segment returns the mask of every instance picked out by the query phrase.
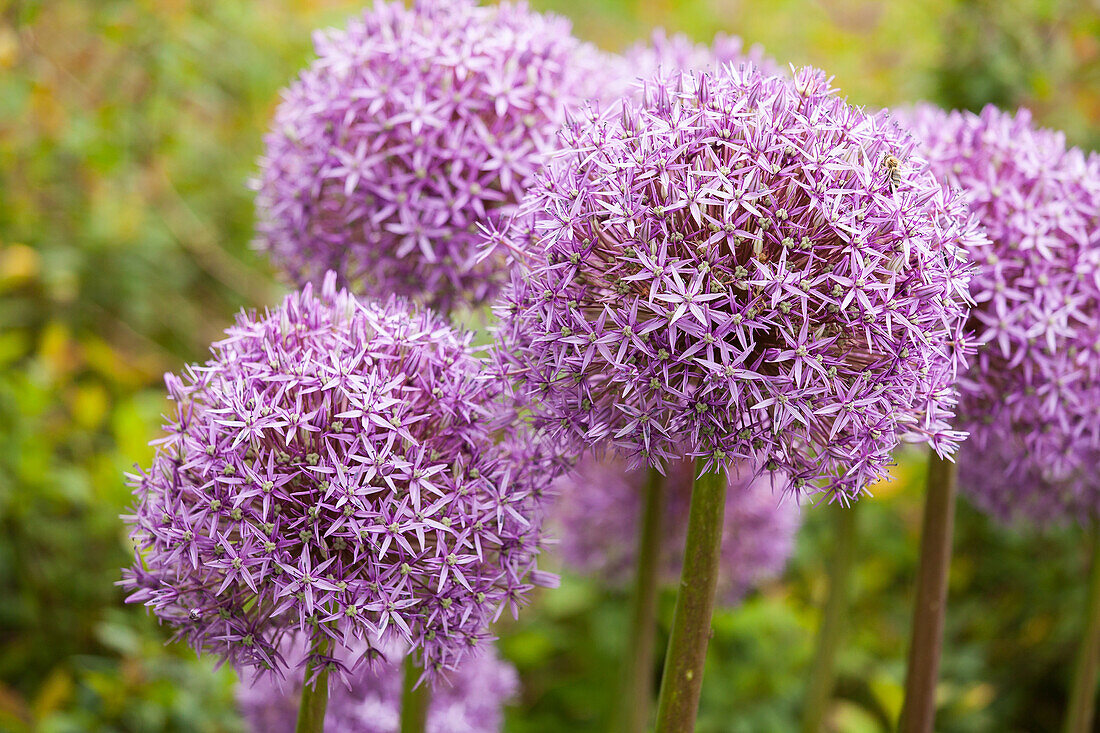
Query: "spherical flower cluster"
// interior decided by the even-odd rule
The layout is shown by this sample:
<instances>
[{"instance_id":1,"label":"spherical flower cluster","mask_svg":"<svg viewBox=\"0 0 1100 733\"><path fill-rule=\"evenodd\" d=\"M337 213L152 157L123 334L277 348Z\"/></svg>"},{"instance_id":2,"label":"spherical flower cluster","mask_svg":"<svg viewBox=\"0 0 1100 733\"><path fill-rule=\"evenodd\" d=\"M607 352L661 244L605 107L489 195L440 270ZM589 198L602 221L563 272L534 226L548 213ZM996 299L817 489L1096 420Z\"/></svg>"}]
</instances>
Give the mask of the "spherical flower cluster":
<instances>
[{"instance_id":1,"label":"spherical flower cluster","mask_svg":"<svg viewBox=\"0 0 1100 733\"><path fill-rule=\"evenodd\" d=\"M946 185L959 188L992 241L972 243L970 256L976 267L970 290L976 302L968 324L981 347L960 383L960 426L973 434L960 465L962 484L980 504L1002 518L1021 517L1041 521L1069 515L1095 516L1100 507L1100 484L1095 471L1100 439L1100 157L1067 146L1063 134L1036 128L1026 110L1013 115L989 106L979 114L944 111L925 105L905 115L923 144L922 151Z\"/></svg>"},{"instance_id":2,"label":"spherical flower cluster","mask_svg":"<svg viewBox=\"0 0 1100 733\"><path fill-rule=\"evenodd\" d=\"M623 54L625 68L633 78L650 79L660 75L672 78L681 72L712 71L721 66L751 64L763 73L770 75L781 73L781 69L777 63L765 54L761 46L754 45L746 49L740 37L719 33L710 46L694 42L683 34L667 35L664 30L658 29L653 32L649 43L637 43Z\"/></svg>"},{"instance_id":3,"label":"spherical flower cluster","mask_svg":"<svg viewBox=\"0 0 1100 733\"><path fill-rule=\"evenodd\" d=\"M502 728L502 706L517 694L519 687L518 675L512 666L499 658L493 645L489 645L482 653L469 656L433 690L429 699L426 733L496 733ZM386 661L371 669L362 667L351 677L349 686L337 685L332 686L325 717L325 729L345 733L395 733L399 730L402 678L400 655L387 652ZM238 687L237 696L242 713L250 729L256 733L293 733L302 681L282 681L269 676L253 676ZM307 650L299 643L287 656L301 658Z\"/></svg>"},{"instance_id":4,"label":"spherical flower cluster","mask_svg":"<svg viewBox=\"0 0 1100 733\"><path fill-rule=\"evenodd\" d=\"M548 519L552 529L548 531L560 540L559 551L567 566L613 583L628 583L633 574L647 469L629 469L621 457L586 455L574 471L558 480L555 503ZM751 589L781 574L794 548L794 540L802 519L797 503L772 491L777 478L740 467L729 474L721 549L721 569L718 582L719 600L729 606L738 603ZM689 460L670 465L666 482L662 522L660 562L664 581L673 584L680 578L694 467Z\"/></svg>"},{"instance_id":5,"label":"spherical flower cluster","mask_svg":"<svg viewBox=\"0 0 1100 733\"><path fill-rule=\"evenodd\" d=\"M524 205L543 253L518 273L500 303L499 353L536 409L536 420L558 436L594 445L606 440L637 463L662 464L679 455L705 456L711 465L744 461L785 474L796 491L813 485L854 496L883 475L899 439L928 441L941 453L951 452L961 436L950 428L956 372L964 362L968 271L962 252L982 237L960 201L939 186L909 136L883 116L870 116L836 96L820 73L802 69L793 81L761 75L750 67L727 67L718 72L647 82L643 102L624 101L621 110L590 114L566 128L563 152L538 179Z\"/></svg>"},{"instance_id":6,"label":"spherical flower cluster","mask_svg":"<svg viewBox=\"0 0 1100 733\"><path fill-rule=\"evenodd\" d=\"M1012 433L1007 427L999 429L999 437L987 425L984 430L991 434L985 448L965 445L959 456L959 486L976 507L1003 522L1040 526L1063 523L1075 519L1089 526L1100 513L1100 482L1097 478L1095 466L1100 465L1100 449L1074 442L1072 433L1064 434L1060 450L1050 438L1044 448L1058 463L1058 469L1040 462L1026 452L1032 443L1025 434Z\"/></svg>"},{"instance_id":7,"label":"spherical flower cluster","mask_svg":"<svg viewBox=\"0 0 1100 733\"><path fill-rule=\"evenodd\" d=\"M602 54L573 38L566 20L529 11L525 5L505 3L480 8L470 0L417 0L409 10L402 2L379 2L345 29L316 34L317 59L284 94L266 143L258 185L259 244L295 282L315 281L330 268L361 293L408 296L442 310L485 302L504 281L507 268L504 250L485 256L482 227L494 229L511 215L526 183L555 144L558 130L570 105L598 90Z\"/></svg>"},{"instance_id":8,"label":"spherical flower cluster","mask_svg":"<svg viewBox=\"0 0 1100 733\"><path fill-rule=\"evenodd\" d=\"M364 303L337 287L330 272L318 294L308 285L265 314L242 314L206 364L166 378L175 409L149 469L133 476L137 507L130 518L137 559L123 580L131 602L143 602L197 649L221 654L237 666L289 671L278 645L285 634L308 632L317 653L314 662L341 664L321 650L340 647L353 639L396 638L412 646L431 674L451 667L489 635L487 628L505 603L515 608L533 582L549 582L537 569L543 488L554 478L557 462L531 432L502 423L511 409L499 397L500 389L470 348L470 335L457 333L429 312L415 312L398 303Z\"/></svg>"}]
</instances>

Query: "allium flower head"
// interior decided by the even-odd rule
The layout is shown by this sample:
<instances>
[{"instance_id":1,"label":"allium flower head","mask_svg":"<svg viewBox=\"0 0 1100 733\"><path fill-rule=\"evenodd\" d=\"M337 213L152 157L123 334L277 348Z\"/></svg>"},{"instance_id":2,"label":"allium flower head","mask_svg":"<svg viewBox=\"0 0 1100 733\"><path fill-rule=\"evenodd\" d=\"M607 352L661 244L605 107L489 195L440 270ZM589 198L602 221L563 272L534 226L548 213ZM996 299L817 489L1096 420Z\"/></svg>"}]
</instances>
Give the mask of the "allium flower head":
<instances>
[{"instance_id":1,"label":"allium flower head","mask_svg":"<svg viewBox=\"0 0 1100 733\"><path fill-rule=\"evenodd\" d=\"M131 602L143 602L196 648L222 654L237 666L286 671L291 668L277 651L283 635L309 631L316 649L339 648L355 639L394 638L412 645L431 674L452 666L489 634L486 629L504 604L517 605L534 579L544 580L535 568L540 532L542 487L553 478L555 462L529 432L509 426L505 439L496 437L506 404L498 400L500 390L470 349L470 336L457 333L429 312L415 312L398 303L362 303L336 285L330 272L318 294L308 285L271 312L241 315L223 340L213 345L211 361L165 378L175 407L149 469L131 477L138 506L130 521L137 557L123 581Z\"/></svg>"},{"instance_id":2,"label":"allium flower head","mask_svg":"<svg viewBox=\"0 0 1100 733\"><path fill-rule=\"evenodd\" d=\"M574 39L565 19L531 12L524 4L502 3L481 8L469 0L417 0L410 10L401 2L378 2L344 30L321 32L314 37L318 58L285 93L267 140L258 187L259 245L297 282L315 281L330 268L361 293L408 296L444 310L461 305L476 305L493 296L508 271L502 254L482 257L483 227L493 229L511 214L526 182L552 148L568 107L598 89L602 54Z\"/></svg>"},{"instance_id":3,"label":"allium flower head","mask_svg":"<svg viewBox=\"0 0 1100 733\"><path fill-rule=\"evenodd\" d=\"M1026 109L1014 115L989 106L979 114L945 111L923 105L907 115L935 172L949 186L959 188L991 240L972 242L970 256L977 269L970 290L976 302L968 324L981 347L960 384L960 426L973 434L960 466L963 484L983 507L1006 519L1015 516L1041 521L1073 514L1095 516L1100 509L1100 483L1095 469L1100 439L1100 157L1067 146L1063 134L1035 127Z\"/></svg>"},{"instance_id":4,"label":"allium flower head","mask_svg":"<svg viewBox=\"0 0 1100 733\"><path fill-rule=\"evenodd\" d=\"M498 733L502 724L502 708L519 690L519 679L514 667L499 658L493 645L488 645L484 652L469 656L432 691L429 701L426 733ZM371 669L363 667L351 676L349 686L338 685L332 686L325 717L325 729L345 733L395 733L399 730L402 677L400 655L386 653L387 660ZM267 676L253 676L238 687L237 695L241 710L250 729L256 733L293 733L302 681L283 681ZM300 643L287 656L303 658L306 650Z\"/></svg>"},{"instance_id":5,"label":"allium flower head","mask_svg":"<svg viewBox=\"0 0 1100 733\"><path fill-rule=\"evenodd\" d=\"M647 469L629 469L622 457L587 455L581 460L576 469L558 480L555 502L548 519L565 562L574 569L614 583L628 583L633 574ZM781 483L776 477L739 467L729 473L718 589L719 601L729 606L738 603L751 589L781 574L794 548L794 539L802 521L797 503L771 489ZM666 483L662 529L662 553L660 557L665 583L675 583L680 576L690 501L693 466L690 461L673 464Z\"/></svg>"},{"instance_id":6,"label":"allium flower head","mask_svg":"<svg viewBox=\"0 0 1100 733\"><path fill-rule=\"evenodd\" d=\"M820 73L803 69L793 81L762 75L748 66L648 82L643 102L624 101L621 110L589 115L567 126L563 152L538 179L525 205L541 250L501 300L500 354L537 408L537 419L556 433L592 445L607 440L638 463L660 464L685 453L720 464L742 460L786 475L796 490L821 480L824 489L855 495L883 474L899 439L929 440L939 452L951 452L960 436L949 427L955 375L965 356L961 328L967 309L968 270L961 251L980 236L961 203L939 186L907 135L883 116L870 116L836 96ZM903 162L896 180L884 163L891 156Z\"/></svg>"}]
</instances>

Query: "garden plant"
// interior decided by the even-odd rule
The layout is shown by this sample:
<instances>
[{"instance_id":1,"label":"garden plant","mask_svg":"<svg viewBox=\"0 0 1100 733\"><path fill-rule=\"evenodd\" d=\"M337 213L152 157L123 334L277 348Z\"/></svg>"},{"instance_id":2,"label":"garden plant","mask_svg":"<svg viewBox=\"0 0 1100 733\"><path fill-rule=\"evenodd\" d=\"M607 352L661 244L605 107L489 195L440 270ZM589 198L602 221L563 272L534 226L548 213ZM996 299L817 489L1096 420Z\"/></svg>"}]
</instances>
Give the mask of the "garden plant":
<instances>
[{"instance_id":1,"label":"garden plant","mask_svg":"<svg viewBox=\"0 0 1100 733\"><path fill-rule=\"evenodd\" d=\"M956 87L945 62L936 105L903 90L887 98L841 93L825 53L809 59L721 32L706 44L664 28L671 10L641 19L618 47L587 32L592 8L573 7L576 20L511 0L376 0L328 28L283 28L313 51L283 66L237 133L251 152L233 185L246 224L230 234L208 226L154 155L139 179L171 200L162 219L171 240L189 240L203 275L190 276L149 249L134 257L106 250L100 265L127 291L156 269L206 288L153 306L145 321L113 306L77 308L83 319L122 324L126 341L158 348L159 359L123 365L109 338L70 344L71 331L43 326L27 372L0 372L0 527L0 730L211 730L448 733L586 729L630 733L777 731L1094 730L1100 651L1100 160L1082 127L1054 130L992 81L977 91ZM54 308L97 285L94 259L70 283L65 255L13 242L42 223L10 214L0 196L0 293L41 287ZM50 39L31 23L41 11L15 4L0 27L0 65ZM33 412L43 378L55 380L83 437L44 447L62 422ZM119 399L87 374L62 377L70 363L143 385L143 399L108 420L102 403ZM28 299L9 309L14 327L0 336L0 366L24 360L27 324L44 313ZM85 456L99 479L131 493L80 500L80 472L41 466ZM73 584L100 542L116 550L89 592ZM119 0L115 15L72 15L126 30L136 10ZM176 350L131 323L157 323L189 340ZM34 631L66 592L77 600L51 631ZM57 551L68 528L84 524L85 546ZM9 98L50 107L31 80ZM218 239L248 240L247 265ZM106 454L100 434L107 424L120 445ZM237 293L227 304L206 297L224 286Z\"/></svg>"}]
</instances>

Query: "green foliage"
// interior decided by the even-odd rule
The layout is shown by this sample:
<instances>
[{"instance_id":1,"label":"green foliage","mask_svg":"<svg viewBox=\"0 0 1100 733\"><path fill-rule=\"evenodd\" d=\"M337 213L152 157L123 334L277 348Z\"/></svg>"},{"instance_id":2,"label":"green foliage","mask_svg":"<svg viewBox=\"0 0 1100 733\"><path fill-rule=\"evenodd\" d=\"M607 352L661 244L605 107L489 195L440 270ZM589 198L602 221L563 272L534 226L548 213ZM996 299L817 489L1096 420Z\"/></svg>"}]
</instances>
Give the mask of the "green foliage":
<instances>
[{"instance_id":1,"label":"green foliage","mask_svg":"<svg viewBox=\"0 0 1100 733\"><path fill-rule=\"evenodd\" d=\"M125 606L114 584L130 553L119 517L130 501L122 473L148 458L164 404L160 374L200 358L239 307L271 304L280 292L264 262L251 253L252 197L247 186L278 91L306 61L311 29L338 22L361 5L347 0L0 0L0 731L233 731L239 727L232 699L233 674L164 641L167 635L142 609ZM1099 26L1084 2L955 0L823 3L665 2L539 0L573 18L579 34L613 50L646 35L657 22L704 39L722 27L763 45L778 60L826 67L856 103L880 106L929 97L947 105L1028 104L1078 143L1097 144ZM940 730L1045 730L1056 728L1084 593L1081 532L1070 530L1041 537L999 529L963 505L952 574ZM810 507L796 557L786 578L717 617L703 699L700 731L786 731L795 727L821 601L830 526ZM840 658L840 687L830 717L839 731L887 731L900 705L919 521L919 459L905 458L894 483L861 510L860 550L848 638ZM515 622L501 624L502 648L523 674L524 696L509 714L509 731L606 730L626 625L625 595L593 580L567 577L561 589L546 593ZM662 620L666 634L673 598L665 594Z\"/></svg>"},{"instance_id":2,"label":"green foliage","mask_svg":"<svg viewBox=\"0 0 1100 733\"><path fill-rule=\"evenodd\" d=\"M945 107L977 110L989 102L1010 110L1021 105L1031 107L1046 124L1065 130L1071 140L1095 148L1100 141L1100 136L1092 123L1097 110L1097 83L1100 79L1100 18L1093 4L1063 0L957 0L954 12L946 18L945 33L954 41L944 46L941 63L933 75L935 96Z\"/></svg>"},{"instance_id":3,"label":"green foliage","mask_svg":"<svg viewBox=\"0 0 1100 733\"><path fill-rule=\"evenodd\" d=\"M164 403L160 374L200 357L237 308L270 303L279 291L249 249L253 205L246 184L262 146L261 134L282 84L302 65L309 48L309 28L331 16L285 3L180 3L103 1L99 2L0 3L0 667L0 728L58 730L231 730L235 718L227 673L215 675L185 649L163 647L164 635L140 608L125 607L114 583L131 556L119 516L131 501L122 474L151 455L146 443L157 434Z\"/></svg>"},{"instance_id":4,"label":"green foliage","mask_svg":"<svg viewBox=\"0 0 1100 733\"><path fill-rule=\"evenodd\" d=\"M1052 730L1058 728L1073 649L1082 622L1087 554L1079 529L1069 528L1040 536L996 527L962 502L959 509L937 726L944 733L975 733L992 730ZM826 513L807 506L797 552L784 579L760 590L739 607L716 613L698 724L699 733L782 732L798 729L813 640L825 594L824 577L833 526ZM859 508L857 560L846 636L838 661L838 689L828 718L836 730L854 733L891 731L900 711L919 535L924 456L904 455L896 482L877 487L876 496ZM626 592L601 588L599 581L566 575L560 589L546 592L518 621L499 628L503 653L517 665L523 679L523 699L511 711L507 730L516 733L562 730L607 731L627 622ZM674 602L671 589L663 595L659 650L666 643Z\"/></svg>"}]
</instances>

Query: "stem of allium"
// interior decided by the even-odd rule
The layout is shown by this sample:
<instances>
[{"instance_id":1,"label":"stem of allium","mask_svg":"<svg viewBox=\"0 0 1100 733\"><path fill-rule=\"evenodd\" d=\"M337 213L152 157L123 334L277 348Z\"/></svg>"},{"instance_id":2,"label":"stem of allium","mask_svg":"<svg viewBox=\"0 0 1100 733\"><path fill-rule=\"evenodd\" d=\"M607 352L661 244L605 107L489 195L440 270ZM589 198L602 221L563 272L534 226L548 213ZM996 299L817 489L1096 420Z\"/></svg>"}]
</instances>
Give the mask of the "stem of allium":
<instances>
[{"instance_id":1,"label":"stem of allium","mask_svg":"<svg viewBox=\"0 0 1100 733\"><path fill-rule=\"evenodd\" d=\"M648 726L653 694L653 668L657 607L657 580L666 478L655 469L650 468L645 485L643 511L638 536L635 586L631 598L631 616L624 668L624 693L620 700L620 717L623 733L644 733Z\"/></svg>"},{"instance_id":2,"label":"stem of allium","mask_svg":"<svg viewBox=\"0 0 1100 733\"><path fill-rule=\"evenodd\" d=\"M844 631L851 572L855 553L857 528L856 513L858 502L845 506L837 502L827 507L833 521L832 554L827 568L828 588L822 620L818 633L807 693L802 729L803 733L819 733L835 684L835 661Z\"/></svg>"},{"instance_id":3,"label":"stem of allium","mask_svg":"<svg viewBox=\"0 0 1100 733\"><path fill-rule=\"evenodd\" d=\"M932 733L935 716L935 695L941 651L946 607L948 571L950 565L955 506L957 467L955 463L945 460L930 451L924 515L922 525L921 548L904 700L899 729L903 733Z\"/></svg>"},{"instance_id":4,"label":"stem of allium","mask_svg":"<svg viewBox=\"0 0 1100 733\"><path fill-rule=\"evenodd\" d=\"M696 480L692 490L683 566L659 696L656 733L691 733L694 729L701 689L706 653L711 631L711 619L715 598L724 515L727 480L720 468L711 473L704 473Z\"/></svg>"},{"instance_id":5,"label":"stem of allium","mask_svg":"<svg viewBox=\"0 0 1100 733\"><path fill-rule=\"evenodd\" d=\"M1063 730L1067 733L1084 733L1091 731L1095 709L1096 686L1100 659L1100 531L1094 526L1092 534L1093 549L1085 631L1078 647L1069 704Z\"/></svg>"},{"instance_id":6,"label":"stem of allium","mask_svg":"<svg viewBox=\"0 0 1100 733\"><path fill-rule=\"evenodd\" d=\"M401 718L400 733L425 733L429 701L429 688L427 682L417 686L421 671L414 661L412 652L406 656L404 663L404 673L401 703Z\"/></svg>"},{"instance_id":7,"label":"stem of allium","mask_svg":"<svg viewBox=\"0 0 1100 733\"><path fill-rule=\"evenodd\" d=\"M312 685L307 683L316 668L312 661L306 666L295 733L323 733L325 716L328 699L328 669L327 662L322 661L323 667L318 673ZM322 656L326 654L330 644L327 637L315 647L315 653Z\"/></svg>"}]
</instances>

